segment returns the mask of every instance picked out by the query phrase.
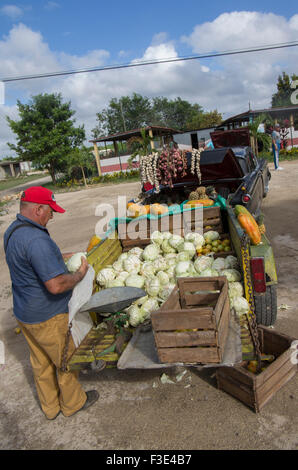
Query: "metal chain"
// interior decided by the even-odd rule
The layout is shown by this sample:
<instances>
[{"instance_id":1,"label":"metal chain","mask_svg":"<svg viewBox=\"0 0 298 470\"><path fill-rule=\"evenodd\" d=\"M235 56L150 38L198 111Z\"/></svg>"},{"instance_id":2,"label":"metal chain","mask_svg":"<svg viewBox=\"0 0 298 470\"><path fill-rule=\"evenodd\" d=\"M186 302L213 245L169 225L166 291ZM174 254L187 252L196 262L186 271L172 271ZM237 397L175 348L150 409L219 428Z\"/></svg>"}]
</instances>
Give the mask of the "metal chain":
<instances>
[{"instance_id":1,"label":"metal chain","mask_svg":"<svg viewBox=\"0 0 298 470\"><path fill-rule=\"evenodd\" d=\"M256 319L254 299L253 292L253 287L251 277L250 265L249 260L249 244L250 246L249 238L245 232L241 238L241 247L243 263L244 278L247 296L250 307L250 312L246 315L248 322L256 354L258 362L258 370L261 365L261 351L258 332L258 328Z\"/></svg>"},{"instance_id":2,"label":"metal chain","mask_svg":"<svg viewBox=\"0 0 298 470\"><path fill-rule=\"evenodd\" d=\"M67 370L67 361L68 351L70 339L72 324L72 322L70 322L66 336L66 339L63 353L62 358L61 370L64 372L68 371Z\"/></svg>"}]
</instances>

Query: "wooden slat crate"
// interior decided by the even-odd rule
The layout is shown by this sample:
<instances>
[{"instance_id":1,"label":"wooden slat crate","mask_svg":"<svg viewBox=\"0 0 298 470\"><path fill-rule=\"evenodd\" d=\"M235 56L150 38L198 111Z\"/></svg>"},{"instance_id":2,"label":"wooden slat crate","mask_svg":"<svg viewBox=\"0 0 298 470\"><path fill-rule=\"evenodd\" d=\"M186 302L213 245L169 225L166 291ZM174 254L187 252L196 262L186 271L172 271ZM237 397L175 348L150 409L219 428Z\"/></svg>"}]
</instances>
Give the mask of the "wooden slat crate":
<instances>
[{"instance_id":1,"label":"wooden slat crate","mask_svg":"<svg viewBox=\"0 0 298 470\"><path fill-rule=\"evenodd\" d=\"M256 412L259 412L274 395L284 385L294 376L297 371L297 362L293 361L293 357L295 352L291 347L295 339L259 325L258 330L262 353L272 355L276 358L265 370L256 375L246 369L243 365L231 367L222 367L218 368L216 374L218 388L226 392L241 401Z\"/></svg>"},{"instance_id":2,"label":"wooden slat crate","mask_svg":"<svg viewBox=\"0 0 298 470\"><path fill-rule=\"evenodd\" d=\"M145 218L118 225L118 234L123 247L123 251L127 251L135 246L144 247L150 243L150 234L157 230L161 232L169 231L182 236L189 231L193 231L197 223L198 226L198 218L200 221L199 211L203 211L202 220L203 218L203 232L210 230L214 230L222 234L223 230L220 211L220 207L216 206L202 209L195 209L186 211L183 213L173 214L155 219L149 219Z\"/></svg>"},{"instance_id":3,"label":"wooden slat crate","mask_svg":"<svg viewBox=\"0 0 298 470\"><path fill-rule=\"evenodd\" d=\"M157 312L151 313L151 321L159 360L163 363L221 363L228 332L230 316L230 307L228 293L228 285L226 277L206 277L204 278L180 278L168 299Z\"/></svg>"}]
</instances>

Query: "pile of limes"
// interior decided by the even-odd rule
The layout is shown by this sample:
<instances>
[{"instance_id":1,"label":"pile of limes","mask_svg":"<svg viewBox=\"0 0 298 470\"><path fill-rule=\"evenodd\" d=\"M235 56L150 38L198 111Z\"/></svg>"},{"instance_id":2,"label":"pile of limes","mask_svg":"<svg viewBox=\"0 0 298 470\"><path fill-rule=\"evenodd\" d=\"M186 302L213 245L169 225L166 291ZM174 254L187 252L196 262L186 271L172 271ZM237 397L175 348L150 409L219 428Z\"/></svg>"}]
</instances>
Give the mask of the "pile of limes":
<instances>
[{"instance_id":1,"label":"pile of limes","mask_svg":"<svg viewBox=\"0 0 298 470\"><path fill-rule=\"evenodd\" d=\"M232 251L230 239L226 238L222 240L220 240L220 239L212 241L213 242L210 241L204 244L201 248L197 249L197 252L198 256L205 255L212 253L223 253Z\"/></svg>"}]
</instances>

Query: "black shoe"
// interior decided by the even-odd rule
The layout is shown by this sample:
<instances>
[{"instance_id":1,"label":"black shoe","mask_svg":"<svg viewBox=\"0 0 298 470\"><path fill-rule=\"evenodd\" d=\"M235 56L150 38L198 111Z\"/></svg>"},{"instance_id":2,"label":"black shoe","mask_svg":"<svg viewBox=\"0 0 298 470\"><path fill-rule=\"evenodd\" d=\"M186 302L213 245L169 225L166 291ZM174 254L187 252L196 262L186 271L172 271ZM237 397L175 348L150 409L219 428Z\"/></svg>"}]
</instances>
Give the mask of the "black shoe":
<instances>
[{"instance_id":1,"label":"black shoe","mask_svg":"<svg viewBox=\"0 0 298 470\"><path fill-rule=\"evenodd\" d=\"M87 398L85 403L81 409L78 411L84 410L88 408L92 405L98 400L99 396L98 392L95 390L91 390L86 392Z\"/></svg>"}]
</instances>

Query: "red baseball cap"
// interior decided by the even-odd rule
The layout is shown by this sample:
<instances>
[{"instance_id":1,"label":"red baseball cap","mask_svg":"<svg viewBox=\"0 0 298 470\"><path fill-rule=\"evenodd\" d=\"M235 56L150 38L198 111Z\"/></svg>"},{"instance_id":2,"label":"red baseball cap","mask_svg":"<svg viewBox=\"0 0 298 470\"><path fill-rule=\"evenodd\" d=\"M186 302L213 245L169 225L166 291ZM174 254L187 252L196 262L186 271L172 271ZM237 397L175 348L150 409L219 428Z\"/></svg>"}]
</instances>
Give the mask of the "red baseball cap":
<instances>
[{"instance_id":1,"label":"red baseball cap","mask_svg":"<svg viewBox=\"0 0 298 470\"><path fill-rule=\"evenodd\" d=\"M48 189L41 186L34 186L27 189L22 193L21 197L21 201L30 202L41 204L48 205L56 212L63 213L66 211L56 203L54 193Z\"/></svg>"}]
</instances>

